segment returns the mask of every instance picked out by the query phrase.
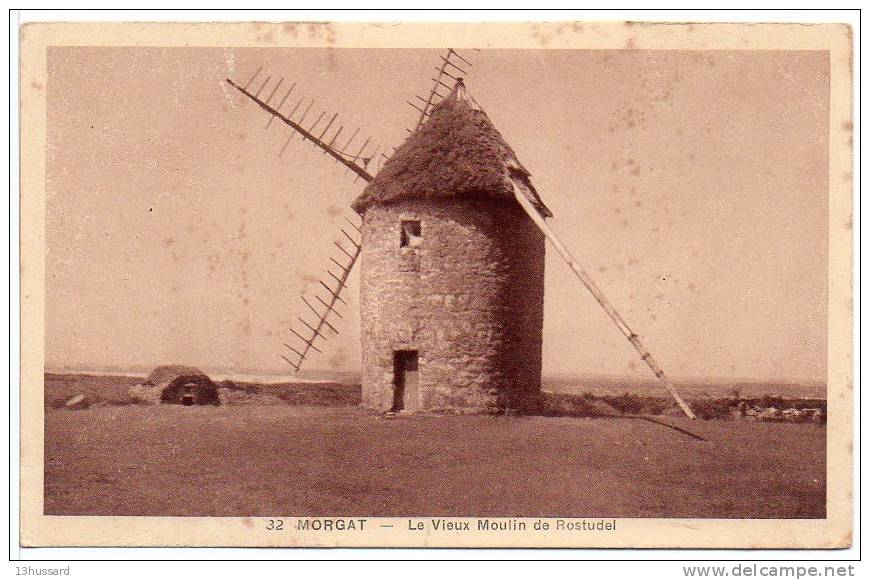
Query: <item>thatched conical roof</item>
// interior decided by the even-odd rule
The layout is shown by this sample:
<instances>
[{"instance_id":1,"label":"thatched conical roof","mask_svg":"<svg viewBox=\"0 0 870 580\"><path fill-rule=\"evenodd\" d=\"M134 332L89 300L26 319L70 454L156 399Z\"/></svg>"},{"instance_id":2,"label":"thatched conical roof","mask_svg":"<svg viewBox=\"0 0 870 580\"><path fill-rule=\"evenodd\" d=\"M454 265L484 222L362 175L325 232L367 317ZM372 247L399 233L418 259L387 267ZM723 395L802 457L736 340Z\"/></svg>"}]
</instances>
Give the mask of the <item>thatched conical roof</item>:
<instances>
[{"instance_id":1,"label":"thatched conical roof","mask_svg":"<svg viewBox=\"0 0 870 580\"><path fill-rule=\"evenodd\" d=\"M530 174L520 163L515 154L478 104L467 92L462 81L458 81L449 96L433 108L429 117L396 151L352 205L360 213L373 204L385 204L402 199L460 197L515 200L512 177L521 179L527 186L529 198L543 215L552 216L529 181Z\"/></svg>"}]
</instances>

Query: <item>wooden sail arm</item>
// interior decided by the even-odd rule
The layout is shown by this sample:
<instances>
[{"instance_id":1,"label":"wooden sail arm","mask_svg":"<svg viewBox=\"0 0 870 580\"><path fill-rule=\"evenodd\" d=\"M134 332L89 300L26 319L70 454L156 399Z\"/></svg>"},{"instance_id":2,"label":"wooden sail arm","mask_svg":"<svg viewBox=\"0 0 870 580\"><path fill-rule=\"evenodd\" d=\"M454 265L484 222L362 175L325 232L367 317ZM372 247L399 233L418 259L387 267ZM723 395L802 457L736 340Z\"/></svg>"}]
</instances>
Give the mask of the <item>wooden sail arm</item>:
<instances>
[{"instance_id":1,"label":"wooden sail arm","mask_svg":"<svg viewBox=\"0 0 870 580\"><path fill-rule=\"evenodd\" d=\"M637 335L632 330L576 259L571 254L549 226L532 202L530 196L530 190L521 177L514 175L512 179L514 186L514 194L521 206L551 243L556 250L617 326L639 353L644 361L678 404L683 412L691 419L697 418L687 403L682 399Z\"/></svg>"},{"instance_id":2,"label":"wooden sail arm","mask_svg":"<svg viewBox=\"0 0 870 580\"><path fill-rule=\"evenodd\" d=\"M330 256L331 262L337 267L340 274L336 275L330 268L326 271L338 285L334 288L322 280L318 281L328 293L329 299L325 300L318 294L314 293L314 297L324 309L322 313L302 295L301 299L314 315L316 321L313 326L299 316L299 321L311 332L311 336L304 336L292 328L290 330L302 341L301 352L289 345L285 344L298 358L293 361L281 355L294 369L298 373L310 350L322 352L314 343L319 338L325 341L329 335L324 332L328 329L337 335L338 331L329 320L330 314L340 319L344 318L336 308L338 302L347 305L346 301L339 295L348 286L347 282L351 272L361 253L361 242L341 227L341 232L352 246L353 250L349 252L339 243L335 243L349 259L346 264ZM349 219L345 217L346 223L354 229L358 235L362 235L362 227Z\"/></svg>"},{"instance_id":3,"label":"wooden sail arm","mask_svg":"<svg viewBox=\"0 0 870 580\"><path fill-rule=\"evenodd\" d=\"M275 118L280 120L287 125L320 148L336 160L344 165L363 179L368 182L373 181L373 176L357 164L350 160L345 158L342 154L331 147L320 138L325 136L325 131L322 132L320 136L316 136L306 129L299 123L293 121L285 116L265 102L260 99L257 94L250 93L246 88L239 85L230 79L226 79L227 83L242 93Z\"/></svg>"}]
</instances>

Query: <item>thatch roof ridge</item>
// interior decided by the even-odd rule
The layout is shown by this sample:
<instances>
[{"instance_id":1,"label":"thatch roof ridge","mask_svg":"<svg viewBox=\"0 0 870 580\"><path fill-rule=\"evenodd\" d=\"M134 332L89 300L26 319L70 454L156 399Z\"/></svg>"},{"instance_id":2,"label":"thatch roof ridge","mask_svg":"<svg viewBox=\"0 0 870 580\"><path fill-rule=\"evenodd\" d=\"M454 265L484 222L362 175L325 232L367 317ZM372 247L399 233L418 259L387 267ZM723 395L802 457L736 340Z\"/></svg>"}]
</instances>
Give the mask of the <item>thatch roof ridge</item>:
<instances>
[{"instance_id":1,"label":"thatch roof ridge","mask_svg":"<svg viewBox=\"0 0 870 580\"><path fill-rule=\"evenodd\" d=\"M428 120L400 146L353 204L354 209L361 212L373 204L383 204L407 198L424 198L469 197L514 200L514 190L511 176L519 174L528 185L533 203L544 216L552 216L529 181L529 172L521 165L513 151L460 81L456 85L450 95L433 108Z\"/></svg>"}]
</instances>

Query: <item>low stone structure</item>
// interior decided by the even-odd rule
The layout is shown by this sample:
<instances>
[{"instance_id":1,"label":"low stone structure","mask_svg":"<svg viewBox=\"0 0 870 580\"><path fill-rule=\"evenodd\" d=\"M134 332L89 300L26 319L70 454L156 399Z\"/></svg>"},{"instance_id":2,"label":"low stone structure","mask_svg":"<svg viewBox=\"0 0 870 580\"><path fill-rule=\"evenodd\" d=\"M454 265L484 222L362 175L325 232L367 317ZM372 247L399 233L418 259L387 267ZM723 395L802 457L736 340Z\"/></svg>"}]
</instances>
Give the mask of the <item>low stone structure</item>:
<instances>
[{"instance_id":1,"label":"low stone structure","mask_svg":"<svg viewBox=\"0 0 870 580\"><path fill-rule=\"evenodd\" d=\"M188 405L220 405L220 398L217 385L203 372L195 368L178 365L163 365L155 369L142 383L131 388L129 394L142 404L158 404L162 403Z\"/></svg>"}]
</instances>

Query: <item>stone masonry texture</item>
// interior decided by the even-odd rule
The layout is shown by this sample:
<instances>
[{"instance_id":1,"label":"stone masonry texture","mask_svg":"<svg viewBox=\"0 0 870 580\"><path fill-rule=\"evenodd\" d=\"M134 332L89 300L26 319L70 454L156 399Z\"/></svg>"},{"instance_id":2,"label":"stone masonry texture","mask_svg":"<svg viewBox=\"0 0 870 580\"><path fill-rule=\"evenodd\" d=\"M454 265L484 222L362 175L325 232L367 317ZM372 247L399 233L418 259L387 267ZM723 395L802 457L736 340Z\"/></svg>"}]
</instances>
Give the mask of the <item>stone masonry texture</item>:
<instances>
[{"instance_id":1,"label":"stone masonry texture","mask_svg":"<svg viewBox=\"0 0 870 580\"><path fill-rule=\"evenodd\" d=\"M471 198L408 199L368 207L363 215L361 269L362 404L385 412L393 407L395 350L417 350L419 355L420 410L465 410L486 412L527 407L537 399L541 384L545 238L515 201ZM422 223L419 244L400 248L401 220L418 220Z\"/></svg>"}]
</instances>

